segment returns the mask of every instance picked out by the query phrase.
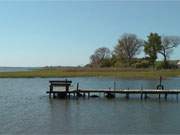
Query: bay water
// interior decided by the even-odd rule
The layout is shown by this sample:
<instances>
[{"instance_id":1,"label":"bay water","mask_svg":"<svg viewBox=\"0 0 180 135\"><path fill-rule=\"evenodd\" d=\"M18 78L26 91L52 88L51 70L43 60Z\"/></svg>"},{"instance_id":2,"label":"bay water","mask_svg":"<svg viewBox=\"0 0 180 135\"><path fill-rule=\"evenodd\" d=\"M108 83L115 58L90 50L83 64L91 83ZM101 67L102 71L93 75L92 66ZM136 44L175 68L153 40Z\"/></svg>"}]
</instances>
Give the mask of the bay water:
<instances>
[{"instance_id":1,"label":"bay water","mask_svg":"<svg viewBox=\"0 0 180 135\"><path fill-rule=\"evenodd\" d=\"M180 133L180 102L177 101L175 95L168 95L168 100L166 101L163 97L160 101L156 95L149 95L148 100L140 100L140 96L134 96L130 95L130 99L126 99L125 96L118 96L114 99L107 99L102 95L98 98L81 98L77 100L73 97L69 100L61 99L50 99L46 93L49 89L49 80L60 80L65 78L28 78L30 79L21 78L17 79L7 78L5 79L0 79L0 133L3 134L121 134L119 133L128 134L155 134L160 133L165 134ZM120 88L125 89L129 88L135 89L144 88L156 88L156 86L159 82L159 80L140 80L99 77L78 77L74 78L66 78L68 79L73 81L73 86L76 87L76 85L79 81L81 88L113 88L114 81L116 83L116 88ZM162 81L166 89L180 89L180 78L171 78Z\"/></svg>"}]
</instances>

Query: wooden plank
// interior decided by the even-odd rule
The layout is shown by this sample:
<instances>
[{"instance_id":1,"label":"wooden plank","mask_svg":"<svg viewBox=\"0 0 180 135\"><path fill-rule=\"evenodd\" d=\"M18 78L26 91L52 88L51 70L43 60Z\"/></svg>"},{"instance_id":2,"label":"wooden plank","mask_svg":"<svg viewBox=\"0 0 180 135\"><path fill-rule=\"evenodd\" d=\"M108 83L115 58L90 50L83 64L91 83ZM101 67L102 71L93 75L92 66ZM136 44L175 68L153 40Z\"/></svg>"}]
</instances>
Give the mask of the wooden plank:
<instances>
[{"instance_id":1,"label":"wooden plank","mask_svg":"<svg viewBox=\"0 0 180 135\"><path fill-rule=\"evenodd\" d=\"M72 82L73 81L65 80L52 80L48 82L52 84L57 83L62 83L71 84Z\"/></svg>"},{"instance_id":2,"label":"wooden plank","mask_svg":"<svg viewBox=\"0 0 180 135\"><path fill-rule=\"evenodd\" d=\"M59 90L55 91L51 90L53 88L50 88L50 91L45 92L51 94L52 92L53 96L60 94L58 95L63 95L65 93L67 95L72 93L74 96L78 96L78 94L86 95L87 94L89 98L92 93L104 93L105 95L110 94L125 94L128 99L129 97L129 95L132 94L139 94L141 95L141 99L143 99L143 95L145 99L147 99L147 95L150 94L160 95L159 96L159 100L162 93L163 94L165 95L165 99L167 99L167 95L170 94L176 94L176 98L178 102L178 95L180 92L180 90L176 89L166 90L148 89L121 89L114 91L115 90L105 89L79 89L79 87L77 84L77 88L76 90L68 91L57 91Z\"/></svg>"},{"instance_id":3,"label":"wooden plank","mask_svg":"<svg viewBox=\"0 0 180 135\"><path fill-rule=\"evenodd\" d=\"M107 89L95 89L97 90L93 89L79 89L79 92L85 92L89 93L87 92L100 93L108 92L115 93L153 93L151 94L156 93L161 93L159 94L163 93L161 94L166 93L172 93L177 94L175 93L180 93L180 90L163 90L149 89L142 90L136 89L132 90L134 89L124 90L117 90L115 91Z\"/></svg>"}]
</instances>

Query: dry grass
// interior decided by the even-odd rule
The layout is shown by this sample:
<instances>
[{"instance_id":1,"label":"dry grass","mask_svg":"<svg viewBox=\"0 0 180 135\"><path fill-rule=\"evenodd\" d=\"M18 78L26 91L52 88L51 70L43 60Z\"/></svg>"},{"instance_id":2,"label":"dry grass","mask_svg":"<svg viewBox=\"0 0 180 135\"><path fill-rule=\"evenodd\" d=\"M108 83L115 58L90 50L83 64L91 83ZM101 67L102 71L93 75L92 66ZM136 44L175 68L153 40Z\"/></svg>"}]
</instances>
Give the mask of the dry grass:
<instances>
[{"instance_id":1,"label":"dry grass","mask_svg":"<svg viewBox=\"0 0 180 135\"><path fill-rule=\"evenodd\" d=\"M162 76L166 78L171 77L175 77L180 76L180 70L161 70L155 71L147 69L126 69L108 68L98 68L94 69L90 68L67 68L62 69L48 69L38 70L28 71L10 72L0 72L0 78L27 78L40 77L44 78L57 77L83 77L98 76L111 77L135 79L138 78L143 78L150 79L159 78L159 76Z\"/></svg>"}]
</instances>

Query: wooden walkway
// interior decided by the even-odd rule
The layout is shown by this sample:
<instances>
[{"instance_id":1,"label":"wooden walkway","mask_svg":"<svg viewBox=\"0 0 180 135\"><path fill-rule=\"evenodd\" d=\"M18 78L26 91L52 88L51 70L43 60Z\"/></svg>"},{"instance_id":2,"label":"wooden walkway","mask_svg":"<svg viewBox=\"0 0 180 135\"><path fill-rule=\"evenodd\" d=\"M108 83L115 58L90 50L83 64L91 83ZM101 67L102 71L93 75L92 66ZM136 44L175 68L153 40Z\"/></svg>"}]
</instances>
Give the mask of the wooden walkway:
<instances>
[{"instance_id":1,"label":"wooden walkway","mask_svg":"<svg viewBox=\"0 0 180 135\"><path fill-rule=\"evenodd\" d=\"M90 98L92 96L97 95L101 93L108 97L114 97L119 94L121 95L125 95L127 99L128 97L129 99L130 95L140 95L140 99L146 99L149 93L150 94L158 95L159 99L164 95L164 98L167 99L168 95L176 95L176 99L178 100L178 95L180 92L180 90L175 89L169 90L164 90L148 89L141 90L139 89L121 89L117 90L101 89L82 89L80 88L76 90L66 91L65 92L59 91L50 91L52 92L48 91L47 92L50 96L49 96L51 99L51 95L52 93L53 95L53 97L64 95L64 96L69 97L73 96L74 97L86 97Z\"/></svg>"},{"instance_id":2,"label":"wooden walkway","mask_svg":"<svg viewBox=\"0 0 180 135\"><path fill-rule=\"evenodd\" d=\"M111 89L91 89L79 88L79 83L77 83L77 87L73 89L70 89L70 88L72 81L65 80L61 81L49 81L50 83L50 90L45 93L49 93L49 97L50 99L52 94L54 98L58 96L59 97L68 98L72 97L72 96L77 98L81 97L85 98L86 97L96 97L100 94L103 93L106 97L111 98L115 98L117 94L118 95L125 95L127 99L128 97L129 99L130 95L140 95L140 99L147 99L149 93L150 94L158 95L159 99L161 99L161 95L163 96L164 94L164 98L167 99L168 95L176 95L176 99L178 102L178 95L180 92L180 90L178 89L169 89L171 90L164 89L163 85L161 85L161 77L160 80L160 85L158 85L157 89L116 89L116 87L115 86L113 90ZM54 89L58 87L60 89Z\"/></svg>"}]
</instances>

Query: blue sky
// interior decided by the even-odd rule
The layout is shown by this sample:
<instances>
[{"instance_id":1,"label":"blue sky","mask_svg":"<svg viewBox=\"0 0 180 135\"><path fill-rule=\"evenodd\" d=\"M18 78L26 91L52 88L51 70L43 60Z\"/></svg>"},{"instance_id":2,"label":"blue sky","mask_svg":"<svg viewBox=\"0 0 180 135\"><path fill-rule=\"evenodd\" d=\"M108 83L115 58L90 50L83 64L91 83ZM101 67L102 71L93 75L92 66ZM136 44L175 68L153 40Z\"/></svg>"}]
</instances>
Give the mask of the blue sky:
<instances>
[{"instance_id":1,"label":"blue sky","mask_svg":"<svg viewBox=\"0 0 180 135\"><path fill-rule=\"evenodd\" d=\"M113 49L122 33L135 33L140 38L146 39L147 35L151 32L157 32L162 35L176 35L180 36L180 2L176 1L173 2L163 1L156 2L152 1L147 2L143 1L131 1L127 2L119 1L71 1L67 2L63 1L56 1L52 2L48 1L36 1L32 2L0 2L0 66L43 66L50 65L74 66L87 64L89 61L89 56L93 53L95 49L104 46ZM172 54L171 59L180 59L180 46Z\"/></svg>"}]
</instances>

